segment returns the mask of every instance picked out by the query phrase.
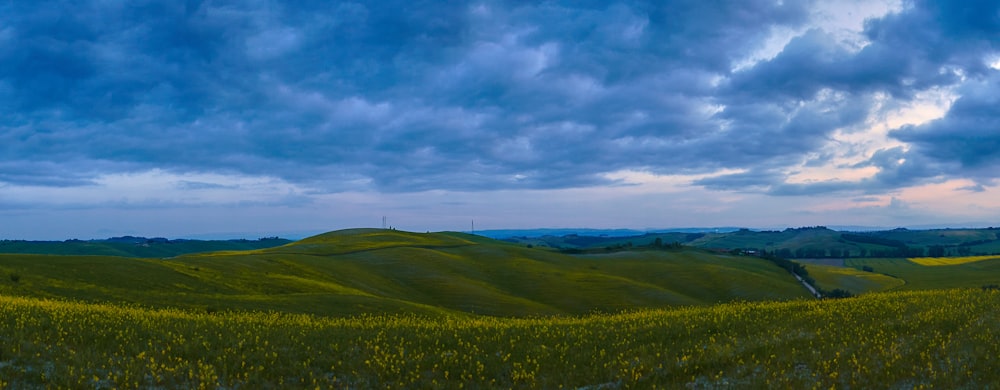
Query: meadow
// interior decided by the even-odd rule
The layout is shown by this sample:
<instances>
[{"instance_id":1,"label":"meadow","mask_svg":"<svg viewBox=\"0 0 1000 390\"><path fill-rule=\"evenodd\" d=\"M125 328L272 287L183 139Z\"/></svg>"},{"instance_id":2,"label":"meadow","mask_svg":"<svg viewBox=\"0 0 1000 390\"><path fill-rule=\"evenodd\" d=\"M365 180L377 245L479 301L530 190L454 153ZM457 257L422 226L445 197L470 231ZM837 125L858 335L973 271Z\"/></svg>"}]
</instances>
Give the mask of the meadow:
<instances>
[{"instance_id":1,"label":"meadow","mask_svg":"<svg viewBox=\"0 0 1000 390\"><path fill-rule=\"evenodd\" d=\"M994 359L1000 352L1000 291L982 287L1000 283L1000 258L929 267L904 259L845 259L846 268L811 264L805 267L823 290L847 289L864 295L846 299L815 300L782 268L765 259L680 247L644 247L573 255L457 233L417 233L362 229L328 233L278 247L191 254L162 258L5 254L0 259L0 324L0 388L564 388L587 389L646 388L977 388L1000 382Z\"/></svg>"},{"instance_id":2,"label":"meadow","mask_svg":"<svg viewBox=\"0 0 1000 390\"><path fill-rule=\"evenodd\" d=\"M109 388L649 388L976 388L1000 382L994 359L1000 352L1000 293L994 290L967 289L870 294L850 299L777 302L737 302L704 307L641 310L632 312L568 317L504 318L476 316L407 316L383 315L336 318L280 313L248 312L205 313L0 296L0 387Z\"/></svg>"},{"instance_id":3,"label":"meadow","mask_svg":"<svg viewBox=\"0 0 1000 390\"><path fill-rule=\"evenodd\" d=\"M810 276L814 279L818 288L828 291L839 289L848 291L854 294L861 294L891 290L907 284L905 280L883 274L863 271L859 269L844 267L814 264L807 264L805 267Z\"/></svg>"},{"instance_id":4,"label":"meadow","mask_svg":"<svg viewBox=\"0 0 1000 390\"><path fill-rule=\"evenodd\" d=\"M904 258L868 259L845 259L845 266L861 270L867 267L877 273L889 276L905 281L905 283L895 288L901 290L917 290L940 289L961 287L976 288L992 285L1000 285L1000 258L995 257L987 260L958 262L948 265L924 265ZM947 257L939 260L947 261Z\"/></svg>"},{"instance_id":5,"label":"meadow","mask_svg":"<svg viewBox=\"0 0 1000 390\"><path fill-rule=\"evenodd\" d=\"M917 264L925 266L943 266L956 265L981 261L990 260L996 260L1000 259L1000 256L994 255L987 255L983 256L973 256L951 257L931 257L909 258L908 260Z\"/></svg>"},{"instance_id":6,"label":"meadow","mask_svg":"<svg viewBox=\"0 0 1000 390\"><path fill-rule=\"evenodd\" d=\"M275 248L193 254L164 258L0 254L0 294L45 298L63 298L95 303L107 302L202 311L236 310L275 311L332 316L348 316L369 313L403 313L427 315L446 313L471 313L500 316L569 315L685 305L705 305L738 300L784 300L808 297L807 292L784 271L767 261L753 257L721 256L694 249L622 252L598 255L576 256L510 244L461 233L415 233L369 229L331 232ZM17 275L16 283L7 277Z\"/></svg>"}]
</instances>

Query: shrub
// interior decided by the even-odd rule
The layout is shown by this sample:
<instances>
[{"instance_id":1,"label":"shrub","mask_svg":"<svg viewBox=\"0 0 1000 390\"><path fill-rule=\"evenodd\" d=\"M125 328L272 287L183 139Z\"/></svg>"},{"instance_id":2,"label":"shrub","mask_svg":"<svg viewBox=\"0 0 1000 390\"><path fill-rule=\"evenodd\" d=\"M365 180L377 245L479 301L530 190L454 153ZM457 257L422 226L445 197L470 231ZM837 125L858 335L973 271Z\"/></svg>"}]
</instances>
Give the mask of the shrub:
<instances>
[{"instance_id":1,"label":"shrub","mask_svg":"<svg viewBox=\"0 0 1000 390\"><path fill-rule=\"evenodd\" d=\"M9 277L12 282L17 283L20 281L20 275L16 273L11 273Z\"/></svg>"},{"instance_id":2,"label":"shrub","mask_svg":"<svg viewBox=\"0 0 1000 390\"><path fill-rule=\"evenodd\" d=\"M835 289L831 291L822 291L823 298L828 299L849 298L855 295L849 291L841 289Z\"/></svg>"}]
</instances>

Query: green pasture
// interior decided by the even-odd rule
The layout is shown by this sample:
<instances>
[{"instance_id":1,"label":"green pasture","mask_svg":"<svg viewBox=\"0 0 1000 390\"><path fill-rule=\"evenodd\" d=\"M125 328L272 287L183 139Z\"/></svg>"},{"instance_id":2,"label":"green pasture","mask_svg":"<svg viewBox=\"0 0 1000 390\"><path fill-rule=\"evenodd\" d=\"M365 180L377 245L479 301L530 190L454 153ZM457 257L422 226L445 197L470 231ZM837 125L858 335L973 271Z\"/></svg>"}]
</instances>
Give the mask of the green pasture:
<instances>
[{"instance_id":1,"label":"green pasture","mask_svg":"<svg viewBox=\"0 0 1000 390\"><path fill-rule=\"evenodd\" d=\"M781 300L807 298L806 291L783 270L760 258L721 256L698 250L627 251L607 254L575 256L510 244L461 233L415 233L368 228L324 234L275 248L193 254L161 259L113 257L1 254L0 263L0 294L81 300L89 302L127 302L146 306L203 310L268 310L338 316L383 312L425 314L460 313L514 316L581 314L597 311L613 312L641 308L712 304L737 300Z\"/></svg>"},{"instance_id":2,"label":"green pasture","mask_svg":"<svg viewBox=\"0 0 1000 390\"><path fill-rule=\"evenodd\" d=\"M906 281L898 278L878 273L868 272L853 268L813 264L807 264L805 267L810 277L814 279L818 288L828 291L839 289L848 291L854 294L858 294L890 290L904 285Z\"/></svg>"},{"instance_id":3,"label":"green pasture","mask_svg":"<svg viewBox=\"0 0 1000 390\"><path fill-rule=\"evenodd\" d=\"M950 265L931 266L921 265L903 258L881 259L854 259L845 259L845 265L860 270L866 266L871 268L873 272L888 275L906 282L897 288L903 290L923 290L949 288L972 287L977 288L988 285L1000 285L1000 259L979 261Z\"/></svg>"}]
</instances>

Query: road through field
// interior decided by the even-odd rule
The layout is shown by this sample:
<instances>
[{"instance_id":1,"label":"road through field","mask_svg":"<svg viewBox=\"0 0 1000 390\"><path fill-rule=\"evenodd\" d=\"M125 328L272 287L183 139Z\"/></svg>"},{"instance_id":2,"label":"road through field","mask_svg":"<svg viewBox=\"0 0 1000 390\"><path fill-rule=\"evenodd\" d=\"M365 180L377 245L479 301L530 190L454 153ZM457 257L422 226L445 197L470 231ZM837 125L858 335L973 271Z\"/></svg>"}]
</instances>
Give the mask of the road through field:
<instances>
[{"instance_id":1,"label":"road through field","mask_svg":"<svg viewBox=\"0 0 1000 390\"><path fill-rule=\"evenodd\" d=\"M801 277L798 275L794 273L791 274L810 291L812 295L816 297L817 298L821 298L821 294L818 292L816 288L811 285Z\"/></svg>"}]
</instances>

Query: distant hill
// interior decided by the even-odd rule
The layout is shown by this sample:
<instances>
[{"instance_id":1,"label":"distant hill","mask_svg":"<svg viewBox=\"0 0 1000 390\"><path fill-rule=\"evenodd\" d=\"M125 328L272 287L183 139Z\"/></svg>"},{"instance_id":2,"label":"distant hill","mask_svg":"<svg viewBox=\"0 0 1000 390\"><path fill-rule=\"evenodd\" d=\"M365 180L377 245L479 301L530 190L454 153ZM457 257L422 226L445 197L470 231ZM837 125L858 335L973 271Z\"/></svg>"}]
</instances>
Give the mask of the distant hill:
<instances>
[{"instance_id":1,"label":"distant hill","mask_svg":"<svg viewBox=\"0 0 1000 390\"><path fill-rule=\"evenodd\" d=\"M172 257L185 254L203 252L263 249L287 244L293 241L276 237L261 238L254 240L239 239L225 240L201 240L154 238L125 236L98 240L36 241L14 240L0 240L0 253L114 256L152 258Z\"/></svg>"},{"instance_id":2,"label":"distant hill","mask_svg":"<svg viewBox=\"0 0 1000 390\"><path fill-rule=\"evenodd\" d=\"M764 231L745 229L723 232L654 232L627 236L593 235L575 233L563 235L517 236L505 238L504 241L520 244L559 249L581 249L626 246L646 246L658 240L664 243L675 243L707 249L764 251L789 258L900 257L989 255L1000 253L1000 228L913 230L901 229L874 231L839 231L820 226L786 229L779 231Z\"/></svg>"},{"instance_id":3,"label":"distant hill","mask_svg":"<svg viewBox=\"0 0 1000 390\"><path fill-rule=\"evenodd\" d=\"M714 227L710 228L687 228L665 229L648 229L644 230L630 229L603 229L581 228L550 228L528 229L508 229L480 230L475 231L474 234L497 239L540 237L547 236L554 237L572 235L594 237L619 237L638 236L653 233L687 233L728 232L739 230L741 228L733 227Z\"/></svg>"},{"instance_id":4,"label":"distant hill","mask_svg":"<svg viewBox=\"0 0 1000 390\"><path fill-rule=\"evenodd\" d=\"M329 315L351 315L363 313L471 313L506 316L573 314L643 308L715 304L719 302L806 299L810 296L786 271L761 258L716 254L697 249L639 250L577 256L507 243L464 233L416 233L376 229L354 229L327 233L280 246L246 251L230 251L183 255L162 259L97 256L0 254L0 275L11 275L11 280L0 279L0 294L78 299L95 302L126 302L155 307L177 307L201 310L271 310Z\"/></svg>"}]
</instances>

